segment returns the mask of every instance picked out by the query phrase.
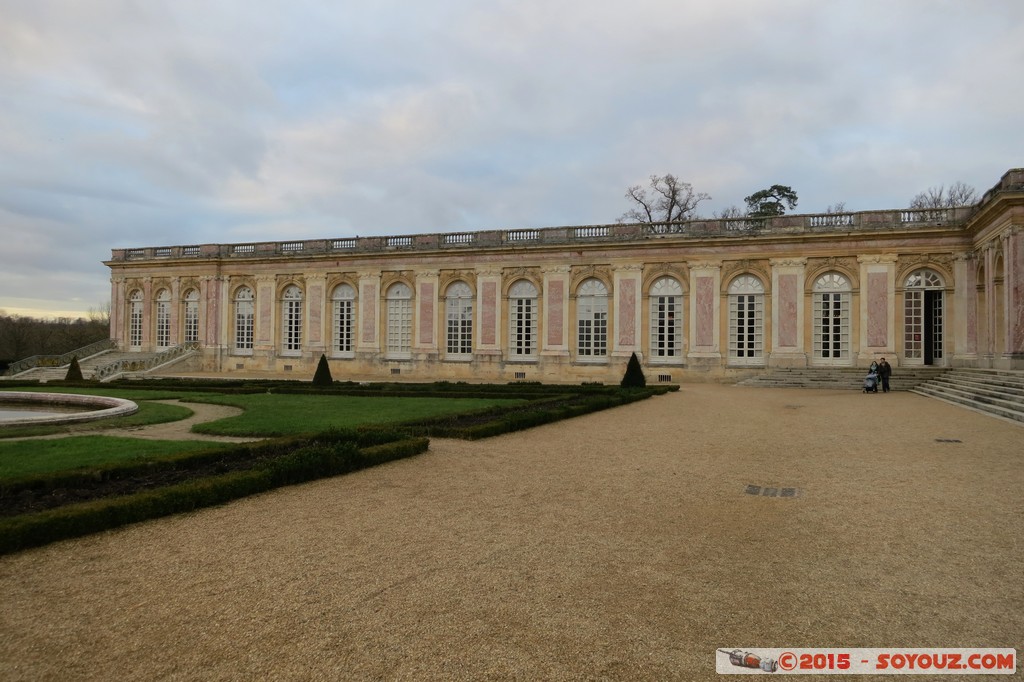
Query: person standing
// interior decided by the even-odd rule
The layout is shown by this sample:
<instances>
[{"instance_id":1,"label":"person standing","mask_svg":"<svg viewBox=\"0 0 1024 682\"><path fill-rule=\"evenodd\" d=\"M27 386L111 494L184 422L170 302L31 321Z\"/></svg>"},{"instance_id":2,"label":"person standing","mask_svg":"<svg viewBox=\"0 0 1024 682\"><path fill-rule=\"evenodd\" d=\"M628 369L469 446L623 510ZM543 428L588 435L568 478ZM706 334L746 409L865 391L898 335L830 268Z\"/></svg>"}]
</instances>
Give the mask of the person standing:
<instances>
[{"instance_id":1,"label":"person standing","mask_svg":"<svg viewBox=\"0 0 1024 682\"><path fill-rule=\"evenodd\" d=\"M890 388L889 382L891 374L891 367L885 358L881 358L878 367L878 373L881 381L883 393L889 392Z\"/></svg>"}]
</instances>

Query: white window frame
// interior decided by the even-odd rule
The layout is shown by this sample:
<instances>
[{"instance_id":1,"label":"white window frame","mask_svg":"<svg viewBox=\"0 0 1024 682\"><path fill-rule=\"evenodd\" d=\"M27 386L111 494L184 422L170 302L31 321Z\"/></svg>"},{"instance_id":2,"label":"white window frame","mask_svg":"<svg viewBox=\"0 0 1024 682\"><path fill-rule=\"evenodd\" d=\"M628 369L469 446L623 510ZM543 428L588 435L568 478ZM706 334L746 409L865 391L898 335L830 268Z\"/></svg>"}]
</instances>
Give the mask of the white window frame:
<instances>
[{"instance_id":1,"label":"white window frame","mask_svg":"<svg viewBox=\"0 0 1024 682\"><path fill-rule=\"evenodd\" d=\"M831 271L821 275L815 282L813 289L812 333L813 353L812 361L814 365L827 366L848 366L852 364L851 333L851 295L852 287L850 281L840 273Z\"/></svg>"},{"instance_id":2,"label":"white window frame","mask_svg":"<svg viewBox=\"0 0 1024 682\"><path fill-rule=\"evenodd\" d=\"M933 322L932 326L933 364L939 366L945 364L944 355L943 323L945 300L945 285L942 276L937 272L929 268L921 268L909 274L904 283L904 341L903 358L906 363L912 365L923 365L925 361L925 308L925 291L940 291L944 293L933 301L935 307L932 313Z\"/></svg>"},{"instance_id":3,"label":"white window frame","mask_svg":"<svg viewBox=\"0 0 1024 682\"><path fill-rule=\"evenodd\" d=\"M390 359L403 360L411 358L412 338L412 290L408 285L398 282L388 288L386 296L386 357Z\"/></svg>"},{"instance_id":4,"label":"white window frame","mask_svg":"<svg viewBox=\"0 0 1024 682\"><path fill-rule=\"evenodd\" d=\"M303 309L304 299L302 289L296 285L292 284L287 286L282 293L281 306L281 356L297 357L301 355L303 338Z\"/></svg>"},{"instance_id":5,"label":"white window frame","mask_svg":"<svg viewBox=\"0 0 1024 682\"><path fill-rule=\"evenodd\" d=\"M753 275L744 274L737 277L730 283L728 296L729 318L728 365L759 366L764 365L764 309L765 289L762 281Z\"/></svg>"},{"instance_id":6,"label":"white window frame","mask_svg":"<svg viewBox=\"0 0 1024 682\"><path fill-rule=\"evenodd\" d=\"M129 296L129 346L131 350L141 350L142 342L144 304L143 303L143 293L139 290L135 290Z\"/></svg>"},{"instance_id":7,"label":"white window frame","mask_svg":"<svg viewBox=\"0 0 1024 682\"><path fill-rule=\"evenodd\" d=\"M519 280L513 284L509 291L509 357L510 361L536 362L537 356L538 328L537 330L539 296L537 287L531 282L527 280Z\"/></svg>"},{"instance_id":8,"label":"white window frame","mask_svg":"<svg viewBox=\"0 0 1024 682\"><path fill-rule=\"evenodd\" d=\"M473 294L468 284L461 281L453 282L447 289L445 302L446 318L446 359L467 360L472 359L473 347Z\"/></svg>"},{"instance_id":9,"label":"white window frame","mask_svg":"<svg viewBox=\"0 0 1024 682\"><path fill-rule=\"evenodd\" d=\"M237 289L233 298L234 320L233 330L234 332L233 355L253 355L254 335L255 298L252 288L245 285Z\"/></svg>"},{"instance_id":10,"label":"white window frame","mask_svg":"<svg viewBox=\"0 0 1024 682\"><path fill-rule=\"evenodd\" d=\"M355 349L355 303L356 293L354 287L348 284L340 284L334 288L332 295L332 357L353 357Z\"/></svg>"},{"instance_id":11,"label":"white window frame","mask_svg":"<svg viewBox=\"0 0 1024 682\"><path fill-rule=\"evenodd\" d=\"M155 347L159 350L164 350L170 347L170 309L171 301L170 292L166 289L162 289L157 292L155 299Z\"/></svg>"},{"instance_id":12,"label":"white window frame","mask_svg":"<svg viewBox=\"0 0 1024 682\"><path fill-rule=\"evenodd\" d=\"M576 344L577 360L581 362L607 362L608 352L608 290L605 284L595 277L585 280L577 287L576 302Z\"/></svg>"},{"instance_id":13,"label":"white window frame","mask_svg":"<svg viewBox=\"0 0 1024 682\"><path fill-rule=\"evenodd\" d=\"M186 343L194 343L199 341L199 293L196 289L192 288L185 292L183 299L183 341Z\"/></svg>"},{"instance_id":14,"label":"white window frame","mask_svg":"<svg viewBox=\"0 0 1024 682\"><path fill-rule=\"evenodd\" d=\"M684 356L683 318L683 289L681 283L673 277L665 276L653 282L648 294L649 342L648 363L653 364L681 364Z\"/></svg>"}]
</instances>

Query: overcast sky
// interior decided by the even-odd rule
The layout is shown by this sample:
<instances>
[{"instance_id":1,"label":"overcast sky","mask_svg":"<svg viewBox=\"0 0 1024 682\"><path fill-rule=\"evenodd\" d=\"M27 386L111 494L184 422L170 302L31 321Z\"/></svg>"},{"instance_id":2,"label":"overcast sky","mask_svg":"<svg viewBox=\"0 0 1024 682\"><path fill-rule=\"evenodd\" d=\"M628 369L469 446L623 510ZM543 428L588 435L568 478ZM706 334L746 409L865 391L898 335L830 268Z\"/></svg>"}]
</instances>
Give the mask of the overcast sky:
<instances>
[{"instance_id":1,"label":"overcast sky","mask_svg":"<svg viewBox=\"0 0 1024 682\"><path fill-rule=\"evenodd\" d=\"M80 315L109 301L109 272L102 262L113 248L612 223L629 208L623 192L653 174L672 173L713 197L699 208L707 216L775 183L793 186L800 197L796 212L818 212L841 200L850 211L906 207L916 192L961 180L984 193L1010 168L1024 166L1024 5L1021 0L641 0L600 2L575 0L286 0L0 0L0 311L38 316Z\"/></svg>"}]
</instances>

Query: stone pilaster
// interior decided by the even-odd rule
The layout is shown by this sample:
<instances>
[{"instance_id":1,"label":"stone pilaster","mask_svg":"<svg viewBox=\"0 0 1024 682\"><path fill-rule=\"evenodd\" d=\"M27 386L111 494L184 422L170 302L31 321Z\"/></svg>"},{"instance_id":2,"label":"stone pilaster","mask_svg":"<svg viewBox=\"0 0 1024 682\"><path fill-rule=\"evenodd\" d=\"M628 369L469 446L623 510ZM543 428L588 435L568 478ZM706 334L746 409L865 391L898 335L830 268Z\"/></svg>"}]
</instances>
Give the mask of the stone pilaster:
<instances>
[{"instance_id":1,"label":"stone pilaster","mask_svg":"<svg viewBox=\"0 0 1024 682\"><path fill-rule=\"evenodd\" d=\"M415 302L413 327L415 331L412 347L413 352L422 355L436 357L438 353L438 320L445 315L443 300L439 292L439 270L425 270L416 272L415 281Z\"/></svg>"},{"instance_id":2,"label":"stone pilaster","mask_svg":"<svg viewBox=\"0 0 1024 682\"><path fill-rule=\"evenodd\" d=\"M781 258L770 260L772 271L772 284L771 327L772 349L769 358L769 366L792 367L804 367L808 365L808 357L804 342L804 295L806 258Z\"/></svg>"},{"instance_id":3,"label":"stone pilaster","mask_svg":"<svg viewBox=\"0 0 1024 682\"><path fill-rule=\"evenodd\" d=\"M502 282L501 269L488 268L477 270L476 315L475 319L476 333L474 353L480 355L501 355L501 321L503 317L502 305L503 301L501 294Z\"/></svg>"},{"instance_id":4,"label":"stone pilaster","mask_svg":"<svg viewBox=\"0 0 1024 682\"><path fill-rule=\"evenodd\" d=\"M634 351L642 359L641 334L642 289L643 266L639 264L621 264L613 267L613 281L615 321L615 331L611 351L611 356L629 358Z\"/></svg>"},{"instance_id":5,"label":"stone pilaster","mask_svg":"<svg viewBox=\"0 0 1024 682\"><path fill-rule=\"evenodd\" d=\"M897 254L877 254L866 256L858 256L860 285L859 338L858 345L859 351L858 364L869 365L872 359L883 356L895 356L896 268Z\"/></svg>"},{"instance_id":6,"label":"stone pilaster","mask_svg":"<svg viewBox=\"0 0 1024 682\"><path fill-rule=\"evenodd\" d=\"M712 366L720 364L722 355L720 346L721 284L721 261L716 261L689 262L691 304L689 312L689 345L688 362L691 367Z\"/></svg>"},{"instance_id":7,"label":"stone pilaster","mask_svg":"<svg viewBox=\"0 0 1024 682\"><path fill-rule=\"evenodd\" d=\"M381 275L379 271L359 272L358 289L358 302L359 306L358 325L356 336L356 350L361 353L380 353L381 345L379 330L379 313L382 303L381 288Z\"/></svg>"},{"instance_id":8,"label":"stone pilaster","mask_svg":"<svg viewBox=\"0 0 1024 682\"><path fill-rule=\"evenodd\" d=\"M569 339L571 327L569 321L569 287L571 270L569 266L555 266L542 269L543 281L543 290L542 294L544 327L540 354L547 356L569 356Z\"/></svg>"}]
</instances>

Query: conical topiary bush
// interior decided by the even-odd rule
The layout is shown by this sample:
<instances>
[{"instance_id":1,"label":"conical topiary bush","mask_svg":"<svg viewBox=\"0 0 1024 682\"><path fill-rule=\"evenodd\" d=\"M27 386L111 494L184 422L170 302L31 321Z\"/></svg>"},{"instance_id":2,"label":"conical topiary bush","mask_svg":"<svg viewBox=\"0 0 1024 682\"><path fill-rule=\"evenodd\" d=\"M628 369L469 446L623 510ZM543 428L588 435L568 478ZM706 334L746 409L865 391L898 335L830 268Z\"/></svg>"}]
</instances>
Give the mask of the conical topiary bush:
<instances>
[{"instance_id":1,"label":"conical topiary bush","mask_svg":"<svg viewBox=\"0 0 1024 682\"><path fill-rule=\"evenodd\" d=\"M312 382L313 386L332 386L333 380L325 354L322 354L320 359L314 376Z\"/></svg>"},{"instance_id":2,"label":"conical topiary bush","mask_svg":"<svg viewBox=\"0 0 1024 682\"><path fill-rule=\"evenodd\" d=\"M639 361L635 352L631 356L624 375L620 385L625 388L641 388L646 386L646 380Z\"/></svg>"},{"instance_id":3,"label":"conical topiary bush","mask_svg":"<svg viewBox=\"0 0 1024 682\"><path fill-rule=\"evenodd\" d=\"M76 356L73 357L65 376L65 381L84 381L84 378Z\"/></svg>"}]
</instances>

